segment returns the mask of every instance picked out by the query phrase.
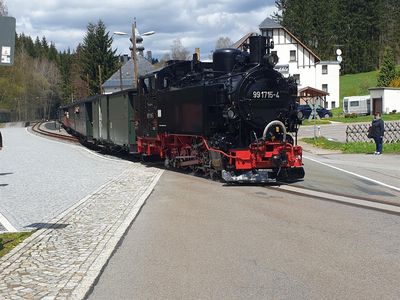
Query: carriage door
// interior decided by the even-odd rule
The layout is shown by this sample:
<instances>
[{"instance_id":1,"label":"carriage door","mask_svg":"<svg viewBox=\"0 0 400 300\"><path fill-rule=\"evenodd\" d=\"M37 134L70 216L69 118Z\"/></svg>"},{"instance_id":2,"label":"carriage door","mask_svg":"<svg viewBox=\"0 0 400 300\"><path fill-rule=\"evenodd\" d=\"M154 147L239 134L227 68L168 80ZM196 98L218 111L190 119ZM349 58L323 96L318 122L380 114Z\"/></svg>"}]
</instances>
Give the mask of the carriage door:
<instances>
[{"instance_id":1,"label":"carriage door","mask_svg":"<svg viewBox=\"0 0 400 300\"><path fill-rule=\"evenodd\" d=\"M157 135L158 129L157 131L158 126L157 121L157 96L156 79L155 74L144 79L144 82L147 88L147 93L144 94L144 113L145 111L144 120L145 124L144 128L144 132L145 136L155 138Z\"/></svg>"},{"instance_id":2,"label":"carriage door","mask_svg":"<svg viewBox=\"0 0 400 300\"><path fill-rule=\"evenodd\" d=\"M140 119L138 107L138 106L134 104L137 103L138 97L137 93L132 92L128 92L128 125L129 131L128 135L129 145L129 152L132 153L137 153L136 132L139 123L138 123Z\"/></svg>"},{"instance_id":3,"label":"carriage door","mask_svg":"<svg viewBox=\"0 0 400 300\"><path fill-rule=\"evenodd\" d=\"M92 141L93 137L93 119L92 106L92 102L87 102L85 103L86 113L86 127L87 133L86 135L89 141Z\"/></svg>"}]
</instances>

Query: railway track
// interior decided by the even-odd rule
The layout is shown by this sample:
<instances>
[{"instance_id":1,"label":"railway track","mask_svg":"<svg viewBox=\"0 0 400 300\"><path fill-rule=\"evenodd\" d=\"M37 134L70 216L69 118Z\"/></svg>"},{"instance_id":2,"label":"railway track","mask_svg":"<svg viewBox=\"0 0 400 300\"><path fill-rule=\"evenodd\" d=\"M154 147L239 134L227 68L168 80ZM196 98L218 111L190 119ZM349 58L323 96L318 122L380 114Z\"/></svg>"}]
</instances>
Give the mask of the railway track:
<instances>
[{"instance_id":1,"label":"railway track","mask_svg":"<svg viewBox=\"0 0 400 300\"><path fill-rule=\"evenodd\" d=\"M79 139L75 137L71 136L67 136L62 134L59 134L52 132L47 131L40 128L43 123L44 125L44 122L39 122L32 126L32 130L36 133L47 136L63 140L79 143Z\"/></svg>"}]
</instances>

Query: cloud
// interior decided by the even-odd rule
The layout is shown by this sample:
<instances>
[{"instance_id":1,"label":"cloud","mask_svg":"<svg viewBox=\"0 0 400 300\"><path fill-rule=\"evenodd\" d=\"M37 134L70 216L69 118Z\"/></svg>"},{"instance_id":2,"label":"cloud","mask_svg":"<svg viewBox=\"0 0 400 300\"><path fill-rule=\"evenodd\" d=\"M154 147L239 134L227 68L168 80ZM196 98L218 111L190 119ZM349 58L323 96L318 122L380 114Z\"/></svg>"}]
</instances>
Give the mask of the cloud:
<instances>
[{"instance_id":1,"label":"cloud","mask_svg":"<svg viewBox=\"0 0 400 300\"><path fill-rule=\"evenodd\" d=\"M47 40L53 42L60 51L69 48L74 49L82 41L89 22L95 23L100 19L104 21L110 33L116 31L131 32L131 25L135 15L140 32L155 30L156 34L145 38L144 45L147 49L151 49L155 57L159 57L169 50L173 40L180 38L184 46L192 52L195 47L200 47L205 56L213 49L218 38L222 36L229 36L233 42L250 31L258 31L258 25L275 11L274 0L263 1L255 0L242 1L232 0L171 0L167 2L163 0L138 0L134 1L122 0L107 1L103 0L71 0L67 1L55 0L6 0L10 15L17 18L17 32L32 36L32 38L46 36ZM129 53L129 37L115 36L113 45L120 53Z\"/></svg>"}]
</instances>

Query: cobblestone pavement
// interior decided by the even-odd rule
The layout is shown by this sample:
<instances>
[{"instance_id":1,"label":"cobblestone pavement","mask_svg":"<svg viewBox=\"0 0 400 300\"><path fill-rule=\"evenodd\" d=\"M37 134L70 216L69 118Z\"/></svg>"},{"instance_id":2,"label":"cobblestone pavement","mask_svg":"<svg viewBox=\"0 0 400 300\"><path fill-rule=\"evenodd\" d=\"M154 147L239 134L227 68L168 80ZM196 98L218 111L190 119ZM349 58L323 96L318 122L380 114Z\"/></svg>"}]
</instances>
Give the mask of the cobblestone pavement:
<instances>
[{"instance_id":1,"label":"cobblestone pavement","mask_svg":"<svg viewBox=\"0 0 400 300\"><path fill-rule=\"evenodd\" d=\"M0 154L0 222L7 230L11 231L1 219L1 214L17 230L21 231L40 228L42 223L47 223L51 220L86 196L91 193L123 172L131 163L125 160L99 155L81 146L62 142L31 134L24 128L4 128L2 132L4 146Z\"/></svg>"},{"instance_id":2,"label":"cobblestone pavement","mask_svg":"<svg viewBox=\"0 0 400 300\"><path fill-rule=\"evenodd\" d=\"M132 163L129 168L116 178L102 186L97 191L83 199L68 210L57 217L43 229L39 230L0 260L0 299L82 299L87 293L115 248L118 242L150 194L163 171L159 169Z\"/></svg>"}]
</instances>

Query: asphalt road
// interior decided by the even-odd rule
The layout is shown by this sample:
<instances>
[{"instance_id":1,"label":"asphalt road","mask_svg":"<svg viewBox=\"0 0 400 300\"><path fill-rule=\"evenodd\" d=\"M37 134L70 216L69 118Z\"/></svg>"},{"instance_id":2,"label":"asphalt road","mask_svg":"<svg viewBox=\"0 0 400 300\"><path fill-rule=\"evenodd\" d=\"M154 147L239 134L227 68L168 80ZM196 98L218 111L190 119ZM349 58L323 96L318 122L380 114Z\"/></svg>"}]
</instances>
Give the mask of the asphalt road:
<instances>
[{"instance_id":1,"label":"asphalt road","mask_svg":"<svg viewBox=\"0 0 400 300\"><path fill-rule=\"evenodd\" d=\"M336 195L341 195L375 201L389 202L400 205L400 168L400 155L384 155L378 156L363 154L334 154L319 156L308 153L304 153L304 166L306 173L305 179L292 185ZM363 176L362 178L349 174L352 173ZM331 167L333 167L341 169L350 173L343 172ZM385 186L379 183L386 184L394 188Z\"/></svg>"},{"instance_id":2,"label":"asphalt road","mask_svg":"<svg viewBox=\"0 0 400 300\"><path fill-rule=\"evenodd\" d=\"M333 123L334 124L329 124L317 125L315 131L317 136L323 136L329 139L335 140L336 141L345 142L346 140L346 129L349 124L345 124ZM299 138L308 137L313 137L314 135L314 126L310 125L306 126L300 126L300 128L298 134Z\"/></svg>"},{"instance_id":3,"label":"asphalt road","mask_svg":"<svg viewBox=\"0 0 400 300\"><path fill-rule=\"evenodd\" d=\"M101 276L89 299L212 299L399 299L398 275L400 268L400 216L284 192L272 187L248 186L225 186L220 183L173 172L166 172L163 176ZM304 187L327 188L336 193L344 192L360 196L396 198L395 192L378 184L374 185L369 181L320 164L310 160L305 160L307 178L298 184ZM390 176L381 175L380 180L385 180L391 176L396 176L398 171L390 170ZM351 169L358 161L352 158L353 163L341 163ZM336 164L345 158L335 157L332 161ZM362 172L369 172L368 166L363 165ZM326 161L327 157L309 157Z\"/></svg>"}]
</instances>

